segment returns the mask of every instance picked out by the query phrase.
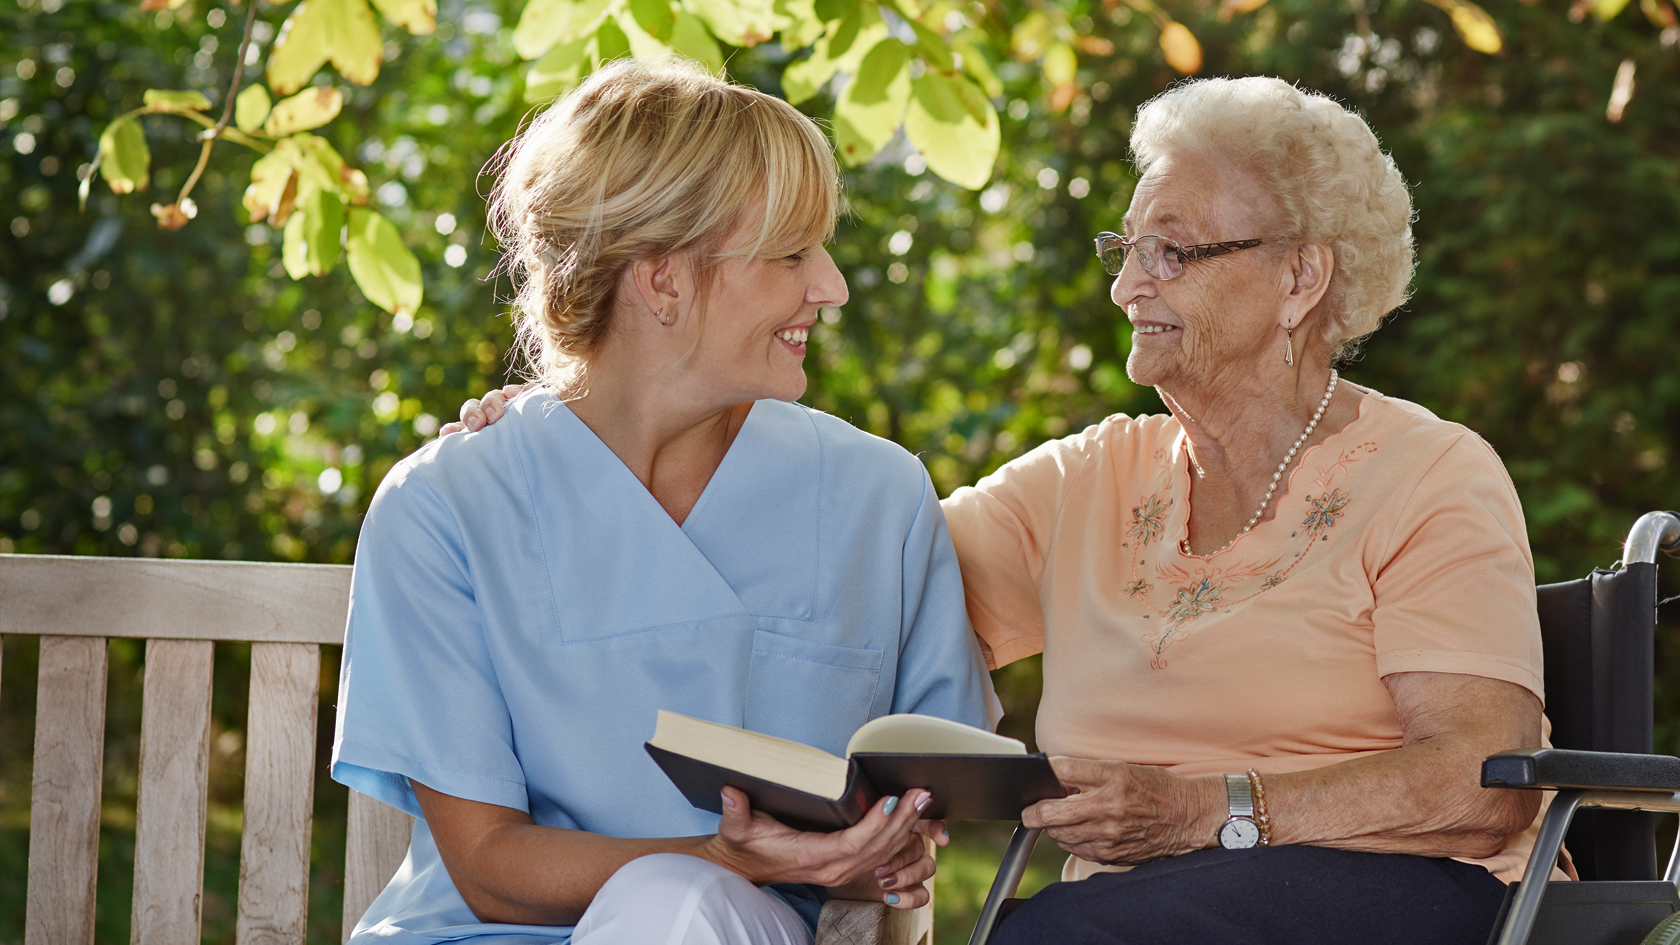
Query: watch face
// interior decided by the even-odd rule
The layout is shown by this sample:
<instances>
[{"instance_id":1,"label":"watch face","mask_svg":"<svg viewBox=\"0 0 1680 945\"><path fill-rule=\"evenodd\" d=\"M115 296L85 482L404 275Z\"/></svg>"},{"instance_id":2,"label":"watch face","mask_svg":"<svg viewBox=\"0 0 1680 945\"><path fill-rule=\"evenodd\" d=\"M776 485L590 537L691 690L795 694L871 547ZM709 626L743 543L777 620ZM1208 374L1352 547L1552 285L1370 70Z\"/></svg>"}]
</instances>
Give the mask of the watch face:
<instances>
[{"instance_id":1,"label":"watch face","mask_svg":"<svg viewBox=\"0 0 1680 945\"><path fill-rule=\"evenodd\" d=\"M1224 849L1248 849L1257 846L1261 835L1259 827L1253 820L1242 817L1233 817L1222 826L1219 833L1219 842Z\"/></svg>"}]
</instances>

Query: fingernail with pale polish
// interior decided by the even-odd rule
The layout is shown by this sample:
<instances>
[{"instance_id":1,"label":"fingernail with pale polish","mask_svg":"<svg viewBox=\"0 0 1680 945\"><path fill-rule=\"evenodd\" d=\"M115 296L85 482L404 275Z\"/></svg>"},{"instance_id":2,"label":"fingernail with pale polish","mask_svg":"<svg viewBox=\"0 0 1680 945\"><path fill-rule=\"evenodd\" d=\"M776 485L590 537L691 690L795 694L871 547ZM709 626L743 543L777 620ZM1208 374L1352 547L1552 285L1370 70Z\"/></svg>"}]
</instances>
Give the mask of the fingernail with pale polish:
<instances>
[{"instance_id":1,"label":"fingernail with pale polish","mask_svg":"<svg viewBox=\"0 0 1680 945\"><path fill-rule=\"evenodd\" d=\"M897 877L890 877L881 881L880 884L881 888L885 889L889 889L896 885L897 881Z\"/></svg>"},{"instance_id":2,"label":"fingernail with pale polish","mask_svg":"<svg viewBox=\"0 0 1680 945\"><path fill-rule=\"evenodd\" d=\"M924 792L915 803L915 807L918 812L925 810L931 802L932 796L930 792Z\"/></svg>"},{"instance_id":3,"label":"fingernail with pale polish","mask_svg":"<svg viewBox=\"0 0 1680 945\"><path fill-rule=\"evenodd\" d=\"M886 898L886 903L890 905L897 904L899 901L899 896L896 894L889 894Z\"/></svg>"},{"instance_id":4,"label":"fingernail with pale polish","mask_svg":"<svg viewBox=\"0 0 1680 945\"><path fill-rule=\"evenodd\" d=\"M877 877L885 875L893 870L890 864L886 864L876 869L874 873Z\"/></svg>"},{"instance_id":5,"label":"fingernail with pale polish","mask_svg":"<svg viewBox=\"0 0 1680 945\"><path fill-rule=\"evenodd\" d=\"M895 796L889 798L886 802L883 808L883 813L887 815L892 815L898 804L899 798Z\"/></svg>"}]
</instances>

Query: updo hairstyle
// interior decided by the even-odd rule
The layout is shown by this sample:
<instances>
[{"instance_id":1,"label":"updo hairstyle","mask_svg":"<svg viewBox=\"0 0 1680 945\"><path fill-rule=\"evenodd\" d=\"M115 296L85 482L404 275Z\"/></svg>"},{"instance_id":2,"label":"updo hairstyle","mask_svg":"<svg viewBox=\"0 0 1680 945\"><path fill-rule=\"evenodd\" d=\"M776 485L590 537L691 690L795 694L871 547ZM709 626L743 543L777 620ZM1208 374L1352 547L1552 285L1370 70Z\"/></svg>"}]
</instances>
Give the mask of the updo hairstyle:
<instances>
[{"instance_id":1,"label":"updo hairstyle","mask_svg":"<svg viewBox=\"0 0 1680 945\"><path fill-rule=\"evenodd\" d=\"M1231 161L1255 173L1273 197L1282 221L1283 232L1257 235L1326 245L1334 252L1335 271L1323 304L1328 320L1321 330L1336 360L1352 355L1361 341L1379 327L1383 318L1405 301L1414 265L1411 201L1406 183L1364 119L1322 94L1305 91L1276 78L1250 77L1237 79L1215 78L1187 81L1151 99L1141 107L1129 141L1141 173L1170 152L1192 152Z\"/></svg>"},{"instance_id":2,"label":"updo hairstyle","mask_svg":"<svg viewBox=\"0 0 1680 945\"><path fill-rule=\"evenodd\" d=\"M791 254L832 236L839 206L839 174L825 134L808 118L780 99L729 82L688 61L649 63L624 60L605 65L534 120L498 154L499 176L489 204L489 221L515 285L517 344L530 375L565 397L582 391L589 359L610 330L621 274L635 261L684 254L695 268L701 298L684 301L699 318L717 266L728 256L771 257ZM757 221L744 242L725 253L725 240Z\"/></svg>"}]
</instances>

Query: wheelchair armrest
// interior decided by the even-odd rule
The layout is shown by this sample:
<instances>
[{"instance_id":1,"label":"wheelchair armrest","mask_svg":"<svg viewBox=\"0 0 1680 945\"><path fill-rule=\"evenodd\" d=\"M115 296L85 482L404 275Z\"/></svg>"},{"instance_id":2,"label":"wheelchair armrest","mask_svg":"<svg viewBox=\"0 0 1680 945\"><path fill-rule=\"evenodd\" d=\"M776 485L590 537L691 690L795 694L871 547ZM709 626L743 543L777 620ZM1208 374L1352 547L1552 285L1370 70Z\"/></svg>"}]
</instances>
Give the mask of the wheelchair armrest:
<instances>
[{"instance_id":1,"label":"wheelchair armrest","mask_svg":"<svg viewBox=\"0 0 1680 945\"><path fill-rule=\"evenodd\" d=\"M1487 757L1482 764L1482 783L1483 788L1646 790L1670 793L1680 791L1680 759L1673 756L1582 751L1548 748L1509 751Z\"/></svg>"}]
</instances>

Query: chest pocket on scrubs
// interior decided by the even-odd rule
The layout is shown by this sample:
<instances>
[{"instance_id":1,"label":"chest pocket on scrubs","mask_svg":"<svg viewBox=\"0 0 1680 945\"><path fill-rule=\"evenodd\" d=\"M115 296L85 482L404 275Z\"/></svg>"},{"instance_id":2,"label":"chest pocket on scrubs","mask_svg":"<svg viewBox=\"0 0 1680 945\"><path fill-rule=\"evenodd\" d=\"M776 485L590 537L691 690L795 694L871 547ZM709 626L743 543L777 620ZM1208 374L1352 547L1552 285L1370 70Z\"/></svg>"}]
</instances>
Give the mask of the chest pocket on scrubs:
<instances>
[{"instance_id":1,"label":"chest pocket on scrubs","mask_svg":"<svg viewBox=\"0 0 1680 945\"><path fill-rule=\"evenodd\" d=\"M853 732L869 719L881 673L883 654L879 649L844 647L757 630L754 634L745 702L744 727L755 731L808 744L836 754L842 754Z\"/></svg>"}]
</instances>

